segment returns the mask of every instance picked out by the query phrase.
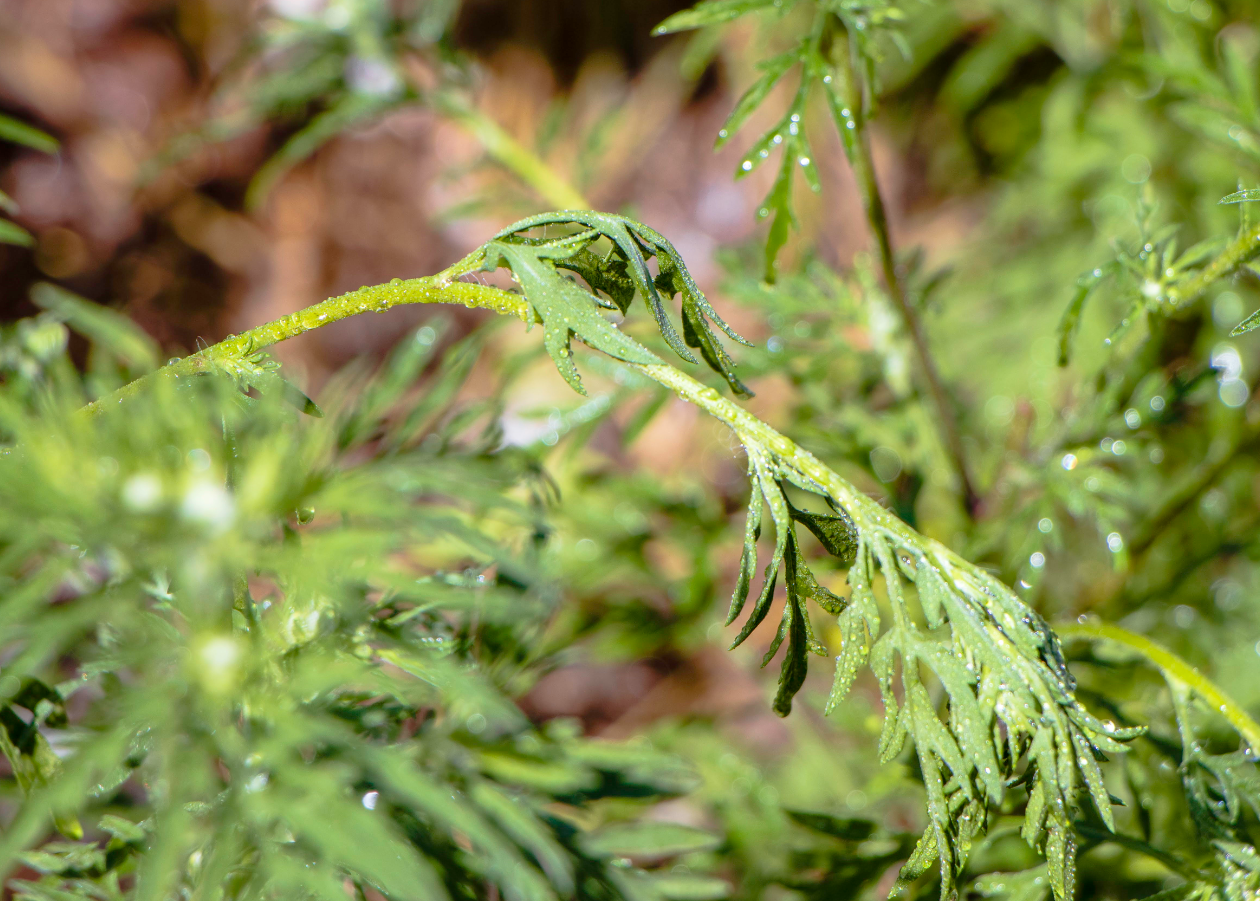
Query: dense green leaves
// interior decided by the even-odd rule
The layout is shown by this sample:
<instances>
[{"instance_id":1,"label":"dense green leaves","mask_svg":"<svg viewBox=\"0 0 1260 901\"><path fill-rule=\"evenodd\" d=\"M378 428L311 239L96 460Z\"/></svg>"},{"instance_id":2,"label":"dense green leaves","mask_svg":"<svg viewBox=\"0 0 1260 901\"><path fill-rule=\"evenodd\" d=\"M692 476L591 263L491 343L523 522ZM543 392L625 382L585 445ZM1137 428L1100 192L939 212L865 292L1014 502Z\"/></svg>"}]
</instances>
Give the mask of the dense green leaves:
<instances>
[{"instance_id":1,"label":"dense green leaves","mask_svg":"<svg viewBox=\"0 0 1260 901\"><path fill-rule=\"evenodd\" d=\"M510 453L499 455L493 430L478 437L445 401L419 418L403 390L416 378L435 336L428 327L407 340L374 380L335 390L324 419L299 416L286 402L284 383L254 354L204 375L150 382L124 411L80 416L84 385L72 377L30 392L44 371L65 372L63 321L90 336L123 373L152 365L151 346L116 315L51 287L41 291L44 326L63 330L34 367L16 366L0 389L6 449L0 456L0 575L5 657L0 745L25 800L0 845L0 867L20 859L36 872L13 884L18 897L37 899L116 896L120 880L134 880L136 897L161 897L170 892L343 899L346 882L396 898L464 898L472 886L487 886L513 901L546 901L562 896L617 898L650 878L585 848L584 830L547 810L559 800L586 819L609 794L652 800L689 789L693 778L679 763L643 747L592 746L564 728L538 729L528 723L478 657L479 642L512 643L550 609L553 595L532 560L539 523L531 469ZM622 827L625 801L606 828L638 837L645 864L713 845L714 837ZM720 897L715 881L698 873L694 881L652 895ZM39 842L51 822L69 841Z\"/></svg>"},{"instance_id":2,"label":"dense green leaves","mask_svg":"<svg viewBox=\"0 0 1260 901\"><path fill-rule=\"evenodd\" d=\"M866 165L863 128L872 106L870 86L879 49L878 36L886 35L898 41L896 27L903 16L897 6L884 2L835 3L774 0L706 0L689 10L673 15L656 28L658 34L721 24L767 8L785 14L798 5L807 5L811 12L789 49L758 64L761 74L740 98L716 137L719 148L732 139L790 71L799 69L798 87L781 118L752 144L740 160L734 177L745 178L778 151L778 169L770 190L756 216L770 221L765 248L765 280L772 283L777 275L777 259L797 221L792 189L798 172L814 194L822 190L813 148L806 132L811 96L822 94L849 159L859 168Z\"/></svg>"},{"instance_id":3,"label":"dense green leaves","mask_svg":"<svg viewBox=\"0 0 1260 901\"><path fill-rule=\"evenodd\" d=\"M747 343L715 312L691 276L672 243L650 227L621 216L582 210L538 215L509 226L485 247L485 266L492 269L504 263L511 270L544 325L546 347L560 371L573 388L584 394L568 348L571 335L621 361L643 364L661 361L603 317L601 309L614 308L625 314L636 291L648 305L667 344L687 362L698 362L687 346L699 349L706 363L725 378L734 393L747 397L750 393L734 374L734 364L710 326L711 321L736 342ZM664 306L676 294L681 296L683 335L681 340ZM590 290L585 290L557 273L562 267L585 277ZM584 230L548 240L545 229L555 225L570 233L575 226ZM607 252L594 253L594 245L601 239L609 244ZM528 238L525 233L541 228L545 230L542 239ZM655 257L659 273L654 277L648 267L648 259ZM595 291L604 292L611 300L603 300Z\"/></svg>"}]
</instances>

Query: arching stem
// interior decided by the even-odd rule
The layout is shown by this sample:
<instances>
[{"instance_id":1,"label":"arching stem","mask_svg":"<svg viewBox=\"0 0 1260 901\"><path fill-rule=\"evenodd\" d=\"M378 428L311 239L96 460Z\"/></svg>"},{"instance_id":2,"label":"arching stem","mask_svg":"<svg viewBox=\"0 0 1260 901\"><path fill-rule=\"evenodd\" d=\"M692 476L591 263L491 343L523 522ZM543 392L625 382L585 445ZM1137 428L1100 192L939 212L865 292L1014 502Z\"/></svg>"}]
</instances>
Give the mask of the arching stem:
<instances>
[{"instance_id":1,"label":"arching stem","mask_svg":"<svg viewBox=\"0 0 1260 901\"><path fill-rule=\"evenodd\" d=\"M1260 752L1260 725L1235 701L1196 668L1156 642L1118 626L1100 622L1058 624L1055 629L1063 640L1075 639L1112 642L1136 653L1158 669L1170 680L1188 687L1211 707L1219 712L1242 737L1253 752Z\"/></svg>"}]
</instances>

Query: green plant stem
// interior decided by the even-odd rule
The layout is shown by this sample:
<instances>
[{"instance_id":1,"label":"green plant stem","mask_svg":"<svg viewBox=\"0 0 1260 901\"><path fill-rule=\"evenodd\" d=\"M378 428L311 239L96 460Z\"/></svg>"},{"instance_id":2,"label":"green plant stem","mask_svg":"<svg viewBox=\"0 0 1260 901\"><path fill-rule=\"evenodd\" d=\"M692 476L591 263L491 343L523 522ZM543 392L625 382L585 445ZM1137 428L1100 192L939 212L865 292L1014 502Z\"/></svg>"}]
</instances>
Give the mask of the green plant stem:
<instances>
[{"instance_id":1,"label":"green plant stem","mask_svg":"<svg viewBox=\"0 0 1260 901\"><path fill-rule=\"evenodd\" d=\"M267 347L303 333L363 312L382 312L397 306L419 303L450 303L517 316L526 322L531 314L529 303L521 296L501 289L456 280L480 267L483 255L478 251L434 276L392 281L381 285L368 286L331 298L238 335L233 335L202 351L175 361L82 408L81 414L95 415L143 392L155 379L191 375L216 369L231 373L239 370L243 362Z\"/></svg>"},{"instance_id":2,"label":"green plant stem","mask_svg":"<svg viewBox=\"0 0 1260 901\"><path fill-rule=\"evenodd\" d=\"M1175 305L1184 305L1196 300L1215 282L1229 275L1260 253L1260 223L1244 230L1207 266L1184 284L1170 289L1168 295L1169 302Z\"/></svg>"},{"instance_id":3,"label":"green plant stem","mask_svg":"<svg viewBox=\"0 0 1260 901\"><path fill-rule=\"evenodd\" d=\"M882 277L913 345L921 376L936 408L942 442L956 472L965 509L973 519L981 503L971 476L955 408L946 390L917 312L909 300L897 271L885 207L875 171L863 101L863 91L854 63L848 34L835 17L837 32L832 45L837 49L838 70L853 113L853 136L847 143L851 149L850 162L857 181L869 228L875 241Z\"/></svg>"},{"instance_id":4,"label":"green plant stem","mask_svg":"<svg viewBox=\"0 0 1260 901\"><path fill-rule=\"evenodd\" d=\"M363 312L382 312L398 305L417 303L455 303L533 321L533 310L526 298L516 292L455 280L482 267L483 253L480 249L437 275L365 287L327 300L225 340L191 356L176 361L81 409L82 415L95 415L141 393L157 379L215 371L231 373L245 368L248 359L270 345ZM640 364L622 363L674 392L682 400L693 403L735 431L744 444L768 448L784 470L794 471L802 482L812 484L846 509L858 529L882 530L897 546L927 550L948 582L967 585L977 597L989 591L988 576L935 540L917 534L901 520L822 463L817 458L714 389L665 363Z\"/></svg>"},{"instance_id":5,"label":"green plant stem","mask_svg":"<svg viewBox=\"0 0 1260 901\"><path fill-rule=\"evenodd\" d=\"M548 208L563 210L586 210L592 207L582 194L538 156L514 138L493 120L475 108L449 95L439 95L437 106L442 112L474 135L489 155L511 172L544 200Z\"/></svg>"},{"instance_id":6,"label":"green plant stem","mask_svg":"<svg viewBox=\"0 0 1260 901\"><path fill-rule=\"evenodd\" d=\"M1214 709L1220 712L1254 752L1260 752L1260 725L1248 715L1243 708L1196 668L1167 649L1146 637L1111 624L1090 622L1082 623L1059 624L1055 629L1062 639L1102 640L1119 644L1140 655L1158 669L1168 678L1190 688Z\"/></svg>"}]
</instances>

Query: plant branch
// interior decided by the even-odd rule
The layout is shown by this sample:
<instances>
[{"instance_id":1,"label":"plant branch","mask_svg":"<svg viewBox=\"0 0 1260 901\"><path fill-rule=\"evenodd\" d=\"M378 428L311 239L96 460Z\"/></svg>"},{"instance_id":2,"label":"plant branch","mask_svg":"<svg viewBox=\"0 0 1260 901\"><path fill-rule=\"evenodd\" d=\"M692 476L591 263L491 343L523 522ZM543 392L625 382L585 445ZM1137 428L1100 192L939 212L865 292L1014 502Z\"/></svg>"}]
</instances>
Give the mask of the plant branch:
<instances>
[{"instance_id":1,"label":"plant branch","mask_svg":"<svg viewBox=\"0 0 1260 901\"><path fill-rule=\"evenodd\" d=\"M1184 284L1170 288L1167 293L1170 304L1183 305L1196 300L1215 282L1226 277L1260 253L1260 223L1240 232L1234 240L1207 266Z\"/></svg>"},{"instance_id":2,"label":"plant branch","mask_svg":"<svg viewBox=\"0 0 1260 901\"><path fill-rule=\"evenodd\" d=\"M1118 626L1105 623L1063 623L1055 628L1061 638L1114 642L1138 654L1162 672L1167 678L1190 688L1214 709L1220 712L1253 750L1260 751L1260 724L1250 717L1243 708L1196 668L1156 642Z\"/></svg>"},{"instance_id":3,"label":"plant branch","mask_svg":"<svg viewBox=\"0 0 1260 901\"><path fill-rule=\"evenodd\" d=\"M946 390L917 312L909 300L897 271L884 204L875 171L863 101L863 92L853 59L849 36L837 17L831 17L839 28L832 45L837 49L838 71L842 81L841 87L851 106L852 118L837 124L844 138L861 196L869 228L875 242L883 279L913 345L921 375L936 408L942 442L957 474L965 509L973 519L981 502L971 477L956 411Z\"/></svg>"},{"instance_id":4,"label":"plant branch","mask_svg":"<svg viewBox=\"0 0 1260 901\"><path fill-rule=\"evenodd\" d=\"M326 300L238 335L233 335L206 349L171 363L82 408L80 414L95 415L145 391L155 379L191 375L216 369L239 373L250 358L267 347L309 331L363 312L383 312L396 306L420 303L448 303L513 315L529 322L531 307L522 296L502 289L456 280L480 267L484 254L479 250L436 275L405 280L395 279L388 283L364 287Z\"/></svg>"}]
</instances>

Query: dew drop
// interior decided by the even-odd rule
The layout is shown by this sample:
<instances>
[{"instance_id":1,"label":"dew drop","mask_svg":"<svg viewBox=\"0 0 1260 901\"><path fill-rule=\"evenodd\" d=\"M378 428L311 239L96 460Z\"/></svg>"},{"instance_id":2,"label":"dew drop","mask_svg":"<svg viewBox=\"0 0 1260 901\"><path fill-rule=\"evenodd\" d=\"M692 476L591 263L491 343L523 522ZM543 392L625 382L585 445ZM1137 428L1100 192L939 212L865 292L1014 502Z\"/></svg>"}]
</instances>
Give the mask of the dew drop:
<instances>
[{"instance_id":1,"label":"dew drop","mask_svg":"<svg viewBox=\"0 0 1260 901\"><path fill-rule=\"evenodd\" d=\"M746 172L751 171L753 167L753 162L746 160L741 164L741 169Z\"/></svg>"}]
</instances>

